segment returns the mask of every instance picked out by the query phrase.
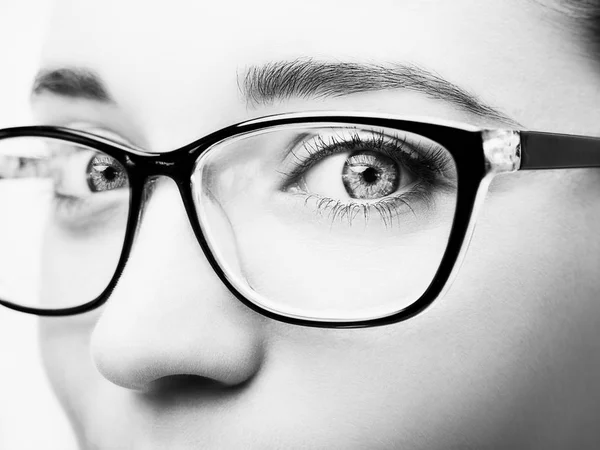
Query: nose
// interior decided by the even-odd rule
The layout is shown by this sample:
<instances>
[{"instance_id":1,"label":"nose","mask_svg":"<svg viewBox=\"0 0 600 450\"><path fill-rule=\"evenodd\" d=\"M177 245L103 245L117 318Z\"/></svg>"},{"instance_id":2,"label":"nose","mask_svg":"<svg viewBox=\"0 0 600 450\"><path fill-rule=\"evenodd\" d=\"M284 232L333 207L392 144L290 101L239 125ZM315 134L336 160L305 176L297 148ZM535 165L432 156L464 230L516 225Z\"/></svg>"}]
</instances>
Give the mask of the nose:
<instances>
[{"instance_id":1,"label":"nose","mask_svg":"<svg viewBox=\"0 0 600 450\"><path fill-rule=\"evenodd\" d=\"M176 184L167 178L160 178L145 211L130 257L119 282L101 313L91 337L92 358L99 372L112 383L128 389L146 391L151 390L158 380L169 378L174 381L179 375L196 376L230 386L244 383L257 374L263 359L263 340L260 324L264 319L235 299L211 268L198 243L185 212Z\"/></svg>"}]
</instances>

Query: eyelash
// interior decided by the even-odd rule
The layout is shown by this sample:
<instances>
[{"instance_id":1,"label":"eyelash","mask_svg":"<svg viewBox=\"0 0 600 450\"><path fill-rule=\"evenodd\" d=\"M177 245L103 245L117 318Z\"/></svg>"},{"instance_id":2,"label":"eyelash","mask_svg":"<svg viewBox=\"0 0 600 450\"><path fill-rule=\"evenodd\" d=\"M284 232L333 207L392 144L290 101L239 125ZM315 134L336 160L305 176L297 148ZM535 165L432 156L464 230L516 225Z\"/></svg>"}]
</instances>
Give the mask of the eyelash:
<instances>
[{"instance_id":1,"label":"eyelash","mask_svg":"<svg viewBox=\"0 0 600 450\"><path fill-rule=\"evenodd\" d=\"M450 163L446 152L432 143L417 150L403 138L396 136L390 136L374 132L372 137L366 140L356 133L348 139L332 136L327 143L322 136L317 136L312 146L310 142L303 143L303 150L307 156L300 156L292 149L293 166L287 173L283 172L286 181L281 190L287 191L303 177L305 173L322 160L332 155L366 149L377 152L389 157L412 172L419 180L408 192L397 194L372 202L345 202L314 194L298 193L306 197L304 203L307 207L311 200L315 201L317 213L321 215L327 214L332 224L337 220L347 220L350 227L356 217L362 216L367 225L371 212L377 212L386 227L392 226L394 218L409 210L415 216L415 212L411 204L415 202L421 202L429 208L433 202L432 188L445 189L455 186L447 176Z\"/></svg>"}]
</instances>

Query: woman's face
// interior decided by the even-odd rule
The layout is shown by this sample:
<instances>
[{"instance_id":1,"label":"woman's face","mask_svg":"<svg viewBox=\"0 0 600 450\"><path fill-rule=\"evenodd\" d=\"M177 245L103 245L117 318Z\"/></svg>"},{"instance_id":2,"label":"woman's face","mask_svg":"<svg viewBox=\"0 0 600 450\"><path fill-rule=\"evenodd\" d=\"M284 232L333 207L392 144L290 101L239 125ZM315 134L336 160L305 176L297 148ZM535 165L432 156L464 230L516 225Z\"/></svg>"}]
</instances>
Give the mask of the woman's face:
<instances>
[{"instance_id":1,"label":"woman's face","mask_svg":"<svg viewBox=\"0 0 600 450\"><path fill-rule=\"evenodd\" d=\"M49 377L84 448L260 448L550 448L595 439L593 418L600 414L596 379L600 375L598 258L600 243L596 230L600 221L599 170L527 172L495 178L482 210L469 252L452 289L423 313L406 321L384 327L342 330L299 327L267 319L238 302L212 271L197 243L176 188L169 182L158 183L147 207L128 264L108 302L97 311L74 317L43 319L40 324L42 352ZM80 127L118 137L150 151L172 150L227 125L268 114L317 110L363 111L454 120L485 127L521 126L539 130L597 135L600 111L599 73L573 23L561 14L532 1L411 1L337 2L326 0L285 5L267 0L249 2L92 2L65 0L56 4L41 68L79 67L97 72L114 101L106 102L45 91L35 94L32 103L41 123ZM370 67L419 66L450 82L504 114L451 101L449 92L395 87L335 96L280 97L264 102L249 101L240 90L246 72L309 58L325 65L348 62ZM319 258L281 230L249 254L248 267L278 267L279 274L267 283L272 296L325 291L335 305L344 302L343 281L356 269L345 255L359 252L351 234L320 250L330 260ZM370 255L376 267L394 268L399 254L385 250L399 245L390 231ZM259 222L243 222L253 198L250 191L245 206L228 212L251 242ZM65 295L96 283L75 273L69 283L50 288L47 295ZM381 297L399 290L394 277L384 276L372 290ZM266 258L259 251L267 244L280 249L277 260ZM323 287L311 277L328 269L332 282ZM312 245L323 238L315 232Z\"/></svg>"}]
</instances>

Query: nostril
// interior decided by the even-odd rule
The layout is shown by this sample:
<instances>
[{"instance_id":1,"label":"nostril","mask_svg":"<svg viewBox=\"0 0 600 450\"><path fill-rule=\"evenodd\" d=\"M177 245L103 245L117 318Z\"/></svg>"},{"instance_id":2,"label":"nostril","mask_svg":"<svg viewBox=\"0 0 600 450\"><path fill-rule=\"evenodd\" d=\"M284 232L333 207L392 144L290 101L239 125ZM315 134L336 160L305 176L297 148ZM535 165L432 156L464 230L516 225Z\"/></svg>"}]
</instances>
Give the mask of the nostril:
<instances>
[{"instance_id":1,"label":"nostril","mask_svg":"<svg viewBox=\"0 0 600 450\"><path fill-rule=\"evenodd\" d=\"M157 406L166 407L166 408L188 402L192 403L199 398L205 400L216 399L236 395L247 387L249 380L243 383L234 385L229 385L207 377L192 375L174 375L165 377L155 380L148 384L142 395L146 400L151 402Z\"/></svg>"},{"instance_id":2,"label":"nostril","mask_svg":"<svg viewBox=\"0 0 600 450\"><path fill-rule=\"evenodd\" d=\"M184 390L197 390L214 391L227 389L230 388L226 384L211 378L197 375L186 375L182 374L178 375L166 376L153 381L148 384L148 393L159 394L169 391L186 389Z\"/></svg>"}]
</instances>

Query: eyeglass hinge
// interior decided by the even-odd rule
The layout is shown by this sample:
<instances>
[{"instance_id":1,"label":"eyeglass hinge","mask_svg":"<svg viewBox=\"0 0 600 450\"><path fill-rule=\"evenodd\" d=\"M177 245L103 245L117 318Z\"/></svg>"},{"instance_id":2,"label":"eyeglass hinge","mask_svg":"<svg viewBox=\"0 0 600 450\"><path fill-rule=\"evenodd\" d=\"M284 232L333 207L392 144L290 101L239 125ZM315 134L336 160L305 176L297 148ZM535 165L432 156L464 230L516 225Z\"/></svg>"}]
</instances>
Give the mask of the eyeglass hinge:
<instances>
[{"instance_id":1,"label":"eyeglass hinge","mask_svg":"<svg viewBox=\"0 0 600 450\"><path fill-rule=\"evenodd\" d=\"M486 130L482 131L483 146L486 163L487 172L502 173L514 172L519 170L521 162L521 154L520 135L519 131L498 129Z\"/></svg>"}]
</instances>

